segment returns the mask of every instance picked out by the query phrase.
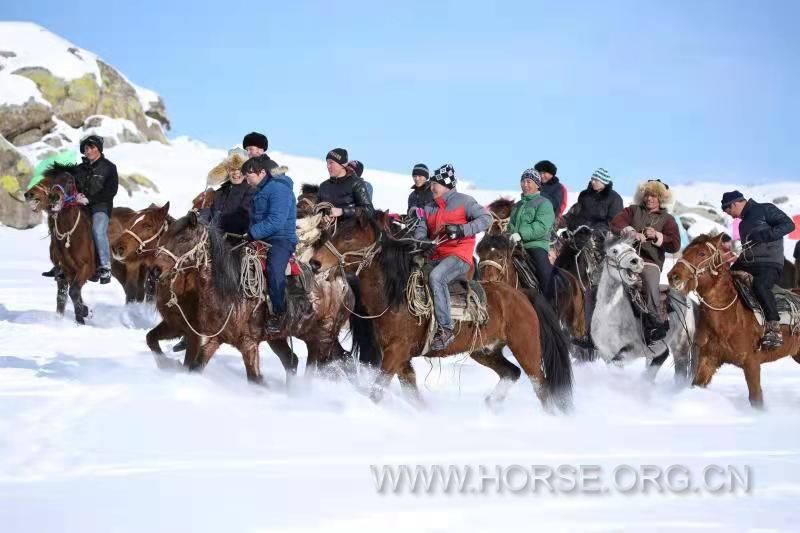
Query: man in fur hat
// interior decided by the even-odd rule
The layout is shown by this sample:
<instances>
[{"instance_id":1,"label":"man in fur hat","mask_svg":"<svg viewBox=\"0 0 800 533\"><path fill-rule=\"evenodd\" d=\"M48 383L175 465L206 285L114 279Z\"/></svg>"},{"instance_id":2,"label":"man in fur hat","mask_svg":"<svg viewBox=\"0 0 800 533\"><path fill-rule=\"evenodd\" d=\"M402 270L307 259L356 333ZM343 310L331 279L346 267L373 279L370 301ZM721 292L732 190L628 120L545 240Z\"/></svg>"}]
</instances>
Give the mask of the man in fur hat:
<instances>
[{"instance_id":1,"label":"man in fur hat","mask_svg":"<svg viewBox=\"0 0 800 533\"><path fill-rule=\"evenodd\" d=\"M634 198L634 204L624 209L611 220L610 227L615 234L633 238L637 241L639 254L644 262L644 269L641 275L645 287L648 305L653 324L645 327L645 338L648 343L653 343L666 337L669 327L668 321L660 315L660 277L666 254L680 251L680 234L675 220L666 208L672 203L672 194L664 184L657 180L650 180L639 185L637 192Z\"/></svg>"},{"instance_id":2,"label":"man in fur hat","mask_svg":"<svg viewBox=\"0 0 800 533\"><path fill-rule=\"evenodd\" d=\"M255 190L246 181L241 172L241 168L247 158L235 150L230 152L228 157L213 168L208 175L208 183L213 184L221 184L215 192L212 207L199 210L198 217L208 223L212 223L227 233L240 235L247 232L250 224L250 202Z\"/></svg>"},{"instance_id":3,"label":"man in fur hat","mask_svg":"<svg viewBox=\"0 0 800 533\"><path fill-rule=\"evenodd\" d=\"M246 151L249 158L259 157L267 152L268 144L268 139L265 135L258 132L251 132L244 136L242 144L243 149Z\"/></svg>"}]
</instances>

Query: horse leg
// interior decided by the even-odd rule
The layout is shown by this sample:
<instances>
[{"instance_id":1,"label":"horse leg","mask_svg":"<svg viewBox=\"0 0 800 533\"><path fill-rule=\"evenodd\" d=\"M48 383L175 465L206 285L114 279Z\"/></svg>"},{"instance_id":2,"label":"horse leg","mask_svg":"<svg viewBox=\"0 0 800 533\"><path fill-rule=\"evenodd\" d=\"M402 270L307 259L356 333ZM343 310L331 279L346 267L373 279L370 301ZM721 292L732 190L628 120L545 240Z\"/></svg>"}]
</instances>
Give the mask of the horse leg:
<instances>
[{"instance_id":1,"label":"horse leg","mask_svg":"<svg viewBox=\"0 0 800 533\"><path fill-rule=\"evenodd\" d=\"M76 322L81 325L85 324L85 317L88 316L88 307L83 304L81 294L81 284L74 282L70 283L68 292L73 304Z\"/></svg>"},{"instance_id":2,"label":"horse leg","mask_svg":"<svg viewBox=\"0 0 800 533\"><path fill-rule=\"evenodd\" d=\"M401 385L401 389L415 406L420 407L425 407L425 402L421 395L417 385L416 373L410 360L408 360L397 375Z\"/></svg>"},{"instance_id":3,"label":"horse leg","mask_svg":"<svg viewBox=\"0 0 800 533\"><path fill-rule=\"evenodd\" d=\"M259 384L263 384L263 377L260 370L259 343L254 341L251 339L246 339L237 348L242 354L247 376L247 380L251 383ZM210 342L206 344L206 346L211 343Z\"/></svg>"},{"instance_id":4,"label":"horse leg","mask_svg":"<svg viewBox=\"0 0 800 533\"><path fill-rule=\"evenodd\" d=\"M377 403L383 399L386 387L389 385L394 375L400 373L410 360L410 355L405 347L398 345L401 343L394 343L388 346L383 346L384 355L381 364L381 369L372 387L370 394L370 399Z\"/></svg>"},{"instance_id":5,"label":"horse leg","mask_svg":"<svg viewBox=\"0 0 800 533\"><path fill-rule=\"evenodd\" d=\"M57 308L56 310L58 314L63 315L65 311L66 302L68 294L68 283L63 274L56 276L57 290Z\"/></svg>"},{"instance_id":6,"label":"horse leg","mask_svg":"<svg viewBox=\"0 0 800 533\"><path fill-rule=\"evenodd\" d=\"M145 290L144 298L145 302L151 302L155 300L155 296L158 279L153 269L146 269L146 273Z\"/></svg>"},{"instance_id":7,"label":"horse leg","mask_svg":"<svg viewBox=\"0 0 800 533\"><path fill-rule=\"evenodd\" d=\"M136 290L136 302L144 302L146 297L146 286L148 279L149 269L146 268L142 263L138 263L137 268L138 276Z\"/></svg>"},{"instance_id":8,"label":"horse leg","mask_svg":"<svg viewBox=\"0 0 800 533\"><path fill-rule=\"evenodd\" d=\"M648 381L652 382L654 381L659 370L667 359L669 355L669 350L665 349L661 354L652 358L645 371L645 377Z\"/></svg>"},{"instance_id":9,"label":"horse leg","mask_svg":"<svg viewBox=\"0 0 800 533\"><path fill-rule=\"evenodd\" d=\"M267 341L270 348L279 359L286 372L287 384L297 375L298 358L292 350L286 338L283 339L275 339Z\"/></svg>"},{"instance_id":10,"label":"horse leg","mask_svg":"<svg viewBox=\"0 0 800 533\"><path fill-rule=\"evenodd\" d=\"M137 284L139 277L138 266L135 267L127 264L125 266L125 280L123 285L126 297L126 303L132 303L137 301Z\"/></svg>"},{"instance_id":11,"label":"horse leg","mask_svg":"<svg viewBox=\"0 0 800 533\"><path fill-rule=\"evenodd\" d=\"M745 360L743 367L744 373L748 388L749 394L749 400L752 407L759 409L763 409L763 395L760 383L760 364L757 359L756 359L751 356Z\"/></svg>"},{"instance_id":12,"label":"horse leg","mask_svg":"<svg viewBox=\"0 0 800 533\"><path fill-rule=\"evenodd\" d=\"M519 324L515 331L508 336L507 340L510 350L522 368L531 381L535 393L543 407L547 408L548 390L542 368L542 354L539 339L540 333L537 320L532 335L528 324Z\"/></svg>"},{"instance_id":13,"label":"horse leg","mask_svg":"<svg viewBox=\"0 0 800 533\"><path fill-rule=\"evenodd\" d=\"M187 346L184 364L191 371L196 371L201 372L205 367L216 352L221 344L218 337L211 338L201 345L201 338L195 335L189 335L187 338Z\"/></svg>"},{"instance_id":14,"label":"horse leg","mask_svg":"<svg viewBox=\"0 0 800 533\"><path fill-rule=\"evenodd\" d=\"M176 338L182 334L166 322L162 320L159 324L149 331L146 335L146 341L147 345L152 352L156 354L163 355L159 342L160 340Z\"/></svg>"},{"instance_id":15,"label":"horse leg","mask_svg":"<svg viewBox=\"0 0 800 533\"><path fill-rule=\"evenodd\" d=\"M491 393L486 396L485 401L490 407L501 403L505 398L510 388L519 378L521 374L521 370L515 365L506 359L502 354L503 344L495 348L478 351L471 353L470 357L480 364L489 368L496 372L500 380Z\"/></svg>"},{"instance_id":16,"label":"horse leg","mask_svg":"<svg viewBox=\"0 0 800 533\"><path fill-rule=\"evenodd\" d=\"M710 382L714 374L720 365L719 361L717 359L706 356L704 357L699 357L698 366L693 385L702 387L706 387Z\"/></svg>"}]
</instances>

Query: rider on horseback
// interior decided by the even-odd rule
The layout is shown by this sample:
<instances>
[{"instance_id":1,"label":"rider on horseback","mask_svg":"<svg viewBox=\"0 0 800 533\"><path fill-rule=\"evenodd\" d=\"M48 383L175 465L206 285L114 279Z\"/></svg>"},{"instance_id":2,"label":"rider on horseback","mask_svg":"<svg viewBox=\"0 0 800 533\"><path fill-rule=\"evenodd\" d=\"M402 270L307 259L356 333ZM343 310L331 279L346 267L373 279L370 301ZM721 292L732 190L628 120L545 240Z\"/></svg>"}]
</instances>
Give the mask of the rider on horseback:
<instances>
[{"instance_id":1,"label":"rider on horseback","mask_svg":"<svg viewBox=\"0 0 800 533\"><path fill-rule=\"evenodd\" d=\"M573 232L584 226L589 228L593 232L604 234L609 231L609 225L611 221L623 208L623 201L621 197L613 188L613 182L607 170L603 168L598 168L592 174L587 188L581 192L575 205L565 214L564 219L567 228ZM590 331L595 302L598 279L595 278L590 280L584 291L584 312L586 328L585 336L581 339L574 341L577 345L587 348L593 348Z\"/></svg>"},{"instance_id":2,"label":"rider on horseback","mask_svg":"<svg viewBox=\"0 0 800 533\"><path fill-rule=\"evenodd\" d=\"M771 348L780 347L783 343L776 300L771 288L780 280L784 262L784 254L783 237L793 231L795 226L790 217L772 203L758 203L751 199L747 201L739 191L724 192L721 204L723 211L735 218L740 218L739 232L742 238L744 250L731 269L748 272L753 275L753 291L763 310L767 324L766 331L761 341L765 347Z\"/></svg>"},{"instance_id":3,"label":"rider on horseback","mask_svg":"<svg viewBox=\"0 0 800 533\"><path fill-rule=\"evenodd\" d=\"M537 162L533 169L539 172L542 184L539 188L542 196L550 200L553 206L556 219L560 219L566 207L568 194L565 185L562 184L556 175L557 171L557 166L549 160L544 160Z\"/></svg>"},{"instance_id":4,"label":"rider on horseback","mask_svg":"<svg viewBox=\"0 0 800 533\"><path fill-rule=\"evenodd\" d=\"M247 240L260 240L270 245L267 257L267 287L272 308L272 313L266 313L266 331L268 335L280 334L286 309L285 299L286 279L285 272L291 256L294 252L297 239L295 230L296 224L296 200L293 190L292 180L285 174L286 168L280 167L264 154L246 161L243 165L241 171L246 177L249 184L257 190L251 199L250 216L250 227L246 236Z\"/></svg>"},{"instance_id":5,"label":"rider on horseback","mask_svg":"<svg viewBox=\"0 0 800 533\"><path fill-rule=\"evenodd\" d=\"M232 151L226 159L211 170L208 175L209 183L223 183L215 192L212 207L200 209L197 217L207 223L212 223L221 229L225 233L241 235L248 231L250 224L250 205L255 189L246 182L241 172L241 168L247 159L240 153Z\"/></svg>"},{"instance_id":6,"label":"rider on horseback","mask_svg":"<svg viewBox=\"0 0 800 533\"><path fill-rule=\"evenodd\" d=\"M346 216L351 217L362 211L371 219L374 215L374 209L368 189L363 179L357 176L353 169L347 166L348 162L348 152L342 148L336 148L327 153L326 159L327 167L330 178L321 183L319 190L319 202L327 202L333 205L331 212L332 217Z\"/></svg>"},{"instance_id":7,"label":"rider on horseback","mask_svg":"<svg viewBox=\"0 0 800 533\"><path fill-rule=\"evenodd\" d=\"M507 230L510 234L511 241L515 243L521 243L534 266L542 294L550 301L553 302L553 291L552 282L553 268L548 255L550 244L549 239L555 219L553 205L549 199L540 193L542 182L539 172L534 169L528 169L523 172L520 181L522 192L521 199L514 207L511 213Z\"/></svg>"},{"instance_id":8,"label":"rider on horseback","mask_svg":"<svg viewBox=\"0 0 800 533\"><path fill-rule=\"evenodd\" d=\"M116 166L103 156L103 138L97 135L90 135L81 141L80 150L84 155L82 162L74 171L77 190L89 200L87 205L92 215L92 232L99 261L98 270L90 280L106 284L111 281L111 260L110 245L108 237L108 227L113 205L113 199L117 192L119 179Z\"/></svg>"},{"instance_id":9,"label":"rider on horseback","mask_svg":"<svg viewBox=\"0 0 800 533\"><path fill-rule=\"evenodd\" d=\"M244 136L242 146L247 153L248 158L260 157L266 153L268 146L268 138L263 134L256 132L252 132Z\"/></svg>"},{"instance_id":10,"label":"rider on horseback","mask_svg":"<svg viewBox=\"0 0 800 533\"><path fill-rule=\"evenodd\" d=\"M451 164L445 164L436 171L431 179L431 189L434 201L424 207L425 224L417 224L414 239L422 240L427 237L435 239L444 234L447 238L436 246L431 257L435 266L428 277L434 303L434 314L439 328L430 345L431 351L443 350L455 340L450 309L449 283L466 275L472 265L475 245L475 235L488 229L492 219L488 211L472 197L456 191L456 174Z\"/></svg>"},{"instance_id":11,"label":"rider on horseback","mask_svg":"<svg viewBox=\"0 0 800 533\"><path fill-rule=\"evenodd\" d=\"M408 198L407 213L411 214L412 210L419 208L423 208L433 201L433 195L431 191L430 175L428 167L422 163L417 163L412 170L412 177L414 184Z\"/></svg>"},{"instance_id":12,"label":"rider on horseback","mask_svg":"<svg viewBox=\"0 0 800 533\"><path fill-rule=\"evenodd\" d=\"M639 185L634 199L635 203L621 211L611 222L611 229L614 233L633 237L638 241L638 252L644 262L644 269L641 274L646 290L647 302L652 324L645 327L645 339L650 344L665 338L669 328L669 322L662 317L659 309L661 296L660 289L660 277L664 262L666 252L673 253L680 251L680 234L674 218L665 208L671 203L672 195L667 186L659 180L649 180Z\"/></svg>"},{"instance_id":13,"label":"rider on horseback","mask_svg":"<svg viewBox=\"0 0 800 533\"><path fill-rule=\"evenodd\" d=\"M364 170L364 165L361 161L355 160L351 160L347 163L347 167L353 171L358 178L362 178ZM367 190L368 195L371 202L373 195L373 188L370 182L364 180L364 184Z\"/></svg>"}]
</instances>

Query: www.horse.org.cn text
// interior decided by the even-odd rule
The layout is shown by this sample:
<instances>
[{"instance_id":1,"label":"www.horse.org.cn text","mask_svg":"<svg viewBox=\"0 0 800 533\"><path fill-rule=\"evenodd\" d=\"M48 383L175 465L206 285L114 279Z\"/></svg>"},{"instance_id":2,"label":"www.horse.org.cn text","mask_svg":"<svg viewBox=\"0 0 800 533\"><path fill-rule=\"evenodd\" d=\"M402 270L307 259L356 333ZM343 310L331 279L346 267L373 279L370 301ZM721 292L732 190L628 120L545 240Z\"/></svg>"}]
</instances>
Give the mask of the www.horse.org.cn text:
<instances>
[{"instance_id":1,"label":"www.horse.org.cn text","mask_svg":"<svg viewBox=\"0 0 800 533\"><path fill-rule=\"evenodd\" d=\"M528 495L575 494L600 496L618 494L707 495L751 494L754 487L753 471L749 465L707 465L699 467L688 467L684 465L636 465L622 464L611 467L598 465L440 465L370 465L370 471L376 491L385 495L434 495L438 494L457 495Z\"/></svg>"}]
</instances>

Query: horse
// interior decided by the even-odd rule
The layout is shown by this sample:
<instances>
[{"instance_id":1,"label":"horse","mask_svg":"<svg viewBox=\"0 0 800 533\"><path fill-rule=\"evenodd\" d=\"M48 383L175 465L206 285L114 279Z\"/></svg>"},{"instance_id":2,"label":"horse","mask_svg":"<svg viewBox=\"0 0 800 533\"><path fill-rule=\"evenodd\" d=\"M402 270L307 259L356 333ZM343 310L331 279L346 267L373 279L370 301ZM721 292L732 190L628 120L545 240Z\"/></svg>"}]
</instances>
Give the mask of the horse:
<instances>
[{"instance_id":1,"label":"horse","mask_svg":"<svg viewBox=\"0 0 800 533\"><path fill-rule=\"evenodd\" d=\"M476 250L479 260L478 265L481 281L504 282L516 288L537 290L538 284L530 266L527 255L523 249L512 242L506 234L500 233L492 235L486 234L478 244ZM555 275L554 281L559 287L555 290L556 296L555 309L564 324L566 330L572 338L579 339L585 335L584 308L584 296L577 281L568 271L560 270ZM567 282L562 286L561 279Z\"/></svg>"},{"instance_id":2,"label":"horse","mask_svg":"<svg viewBox=\"0 0 800 533\"><path fill-rule=\"evenodd\" d=\"M187 351L184 363L190 370L203 370L222 343L231 344L242 353L249 382L262 382L257 346L263 339L268 341L287 371L287 379L296 372L297 359L285 341L290 335L305 340L308 350L307 376L329 363L346 361L348 355L338 343L338 334L347 315L339 311L352 297L344 283L314 283L307 297L288 300L288 314L282 334L268 338L263 331L267 303L259 298L244 298L239 287L242 276L241 255L243 248L234 251L218 228L197 223L194 217L189 216L168 233L166 241L159 247L156 263L162 273L163 283L159 288L159 301L163 292L169 294L168 307L171 300L178 300L172 278L187 270L194 270L194 306L191 313L184 312L180 302L173 304L190 333L187 337ZM147 334L151 340L166 334L176 321L166 319L161 331ZM358 347L359 331L354 328L353 335L356 352ZM184 290L183 297L192 297Z\"/></svg>"},{"instance_id":3,"label":"horse","mask_svg":"<svg viewBox=\"0 0 800 533\"><path fill-rule=\"evenodd\" d=\"M668 274L669 285L685 294L696 292L701 303L696 339L698 350L698 367L693 384L703 387L708 385L717 369L724 363L732 364L742 369L747 383L750 403L755 408L763 408L763 393L760 381L760 365L790 356L800 364L800 335L783 325L784 342L781 347L761 350L760 343L763 329L752 312L740 298L722 248L722 236L699 235L687 246L679 260Z\"/></svg>"},{"instance_id":4,"label":"horse","mask_svg":"<svg viewBox=\"0 0 800 533\"><path fill-rule=\"evenodd\" d=\"M205 190L196 196L192 201L192 209L198 209L210 208L213 204L214 199L216 191L210 187Z\"/></svg>"},{"instance_id":5,"label":"horse","mask_svg":"<svg viewBox=\"0 0 800 533\"><path fill-rule=\"evenodd\" d=\"M572 393L571 365L566 342L560 331L557 319L548 305L543 305L538 294L525 294L503 283L483 283L488 313L488 320L482 324L462 324L457 328L455 341L445 350L423 354L430 327L409 312L406 293L415 262L417 243L410 239L395 239L385 230L387 213L378 211L374 220L362 214L340 221L335 229L330 227L317 244L312 266L319 275L334 277L355 274L361 281L361 300L375 330L383 355L380 371L371 389L370 398L377 403L382 399L387 386L397 374L404 392L417 404L423 403L416 385L416 375L410 362L413 357L419 355L442 357L468 352L474 359L496 370L501 380L487 399L489 404L502 401L511 385L519 376L519 369L502 355L502 349L507 345L532 382L535 393L542 404L549 407L551 403L565 411L571 407Z\"/></svg>"},{"instance_id":6,"label":"horse","mask_svg":"<svg viewBox=\"0 0 800 533\"><path fill-rule=\"evenodd\" d=\"M124 264L112 258L112 274L124 288L126 303L147 301L153 297L153 292L147 289L148 269L133 257ZM123 234L123 230L132 222L136 215L136 211L125 207L114 207L112 211L108 228L109 241L112 248L119 237ZM25 193L24 197L30 208L35 212L40 212L46 208L50 189L53 184L53 178L45 176L40 182ZM67 295L59 286L59 294ZM51 255L53 252L54 241L51 241ZM56 279L57 285L60 280Z\"/></svg>"},{"instance_id":7,"label":"horse","mask_svg":"<svg viewBox=\"0 0 800 533\"><path fill-rule=\"evenodd\" d=\"M592 336L599 353L607 362L618 362L644 356L648 364L646 376L654 380L655 374L671 352L675 363L675 381L680 385L688 384L693 374L692 345L695 334L696 304L674 291L670 291L668 298L670 305L669 319L670 325L666 338L652 347L645 342L639 318L634 310L630 295L639 290L636 285L645 264L633 245L633 239L622 238L608 243L597 293L597 302L591 325Z\"/></svg>"}]
</instances>

